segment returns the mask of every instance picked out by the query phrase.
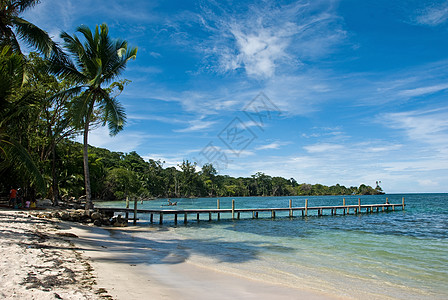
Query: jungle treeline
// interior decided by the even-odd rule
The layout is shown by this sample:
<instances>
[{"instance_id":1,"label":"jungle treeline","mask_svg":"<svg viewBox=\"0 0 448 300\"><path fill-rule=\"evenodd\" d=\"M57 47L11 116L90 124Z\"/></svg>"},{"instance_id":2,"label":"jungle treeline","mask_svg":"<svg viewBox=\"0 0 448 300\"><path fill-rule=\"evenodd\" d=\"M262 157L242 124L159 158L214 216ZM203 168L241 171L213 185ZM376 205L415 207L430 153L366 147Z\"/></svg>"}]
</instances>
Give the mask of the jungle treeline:
<instances>
[{"instance_id":1,"label":"jungle treeline","mask_svg":"<svg viewBox=\"0 0 448 300\"><path fill-rule=\"evenodd\" d=\"M134 151L129 153L113 152L106 149L89 146L89 158L92 195L93 199L110 200L122 200L127 197L143 199L154 198L212 197L241 196L286 196L309 195L349 195L354 194L361 195L380 194L383 190L378 186L374 188L363 184L358 187L346 187L338 184L331 186L316 184L299 183L293 178L273 177L260 172L247 177L233 177L226 175L218 175L213 165L207 164L199 168L194 162L184 161L176 167L164 167L162 161L150 159L146 161ZM55 170L54 174L61 197L79 197L84 195L83 159L82 144L67 139L57 144L55 155ZM52 191L50 183L48 197L53 198ZM48 161L46 169L51 170L52 163ZM46 174L46 178L51 178L50 174Z\"/></svg>"}]
</instances>

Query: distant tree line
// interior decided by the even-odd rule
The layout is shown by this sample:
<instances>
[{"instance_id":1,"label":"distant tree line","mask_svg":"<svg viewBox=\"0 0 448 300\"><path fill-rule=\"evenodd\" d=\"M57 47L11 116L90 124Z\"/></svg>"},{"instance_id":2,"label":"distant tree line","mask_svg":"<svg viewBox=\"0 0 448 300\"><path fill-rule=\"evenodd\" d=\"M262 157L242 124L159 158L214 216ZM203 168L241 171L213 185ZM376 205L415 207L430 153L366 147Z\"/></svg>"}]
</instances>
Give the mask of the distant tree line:
<instances>
[{"instance_id":1,"label":"distant tree line","mask_svg":"<svg viewBox=\"0 0 448 300\"><path fill-rule=\"evenodd\" d=\"M280 177L273 177L260 172L248 177L233 177L226 175L218 175L216 169L209 163L197 169L195 162L184 161L176 167L163 167L163 162L151 159L146 161L134 151L129 153L114 152L104 149L89 146L89 162L92 197L96 199L111 200L122 200L128 197L149 198L214 197L239 196L288 196L311 195L365 195L382 194L382 189L378 186L374 188L363 184L358 187L346 187L338 184L331 186L316 184L299 183L293 178L287 179ZM85 194L83 182L83 145L66 139L58 144L55 150L55 170L54 175L56 179L58 192L62 197L79 197ZM54 198L53 190L51 187L47 196ZM16 179L10 178L10 184ZM48 170L52 169L48 165Z\"/></svg>"}]
</instances>

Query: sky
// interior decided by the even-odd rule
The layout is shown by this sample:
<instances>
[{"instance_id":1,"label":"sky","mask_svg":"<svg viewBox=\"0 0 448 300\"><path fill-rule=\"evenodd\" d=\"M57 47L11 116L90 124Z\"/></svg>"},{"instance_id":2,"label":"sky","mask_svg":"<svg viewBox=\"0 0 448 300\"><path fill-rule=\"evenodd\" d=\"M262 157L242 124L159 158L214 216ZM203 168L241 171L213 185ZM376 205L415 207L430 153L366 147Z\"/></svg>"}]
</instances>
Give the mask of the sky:
<instances>
[{"instance_id":1,"label":"sky","mask_svg":"<svg viewBox=\"0 0 448 300\"><path fill-rule=\"evenodd\" d=\"M165 167L175 166L185 160L197 162L199 167L206 163L212 163L222 175L249 177L257 172L294 179L301 183L354 186L365 184L374 186L377 180L387 193L420 192L448 192L448 1L396 1L392 0L360 1L355 0L271 1L216 1L160 0L156 1L78 0L42 0L40 4L25 13L23 17L45 30L59 43L61 30L75 35L77 26L84 24L90 27L104 23L108 24L111 37L127 40L130 47L138 47L137 59L129 63L122 77L132 81L118 98L126 109L127 121L125 129L115 137L110 137L106 126L91 132L89 144L126 153L135 151L146 159L162 160Z\"/></svg>"}]
</instances>

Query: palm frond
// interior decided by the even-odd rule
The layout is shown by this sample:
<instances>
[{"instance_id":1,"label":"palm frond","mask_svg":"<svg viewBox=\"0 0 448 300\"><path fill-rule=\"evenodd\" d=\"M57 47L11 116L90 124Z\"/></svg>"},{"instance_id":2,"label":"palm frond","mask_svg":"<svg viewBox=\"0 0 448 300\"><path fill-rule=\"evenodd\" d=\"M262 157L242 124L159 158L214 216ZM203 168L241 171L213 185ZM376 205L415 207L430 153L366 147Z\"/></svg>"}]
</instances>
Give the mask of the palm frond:
<instances>
[{"instance_id":1,"label":"palm frond","mask_svg":"<svg viewBox=\"0 0 448 300\"><path fill-rule=\"evenodd\" d=\"M102 90L103 94L102 95L102 100L100 106L103 112L103 125L107 124L108 126L110 135L113 136L119 133L123 128L126 122L126 116L124 107L114 98L110 97L108 92Z\"/></svg>"},{"instance_id":2,"label":"palm frond","mask_svg":"<svg viewBox=\"0 0 448 300\"><path fill-rule=\"evenodd\" d=\"M73 117L73 121L78 128L82 128L86 120L90 119L89 112L93 106L95 97L94 98L94 94L91 90L87 90L83 92L78 96L71 101L70 110Z\"/></svg>"},{"instance_id":3,"label":"palm frond","mask_svg":"<svg viewBox=\"0 0 448 300\"><path fill-rule=\"evenodd\" d=\"M40 0L16 0L18 1L14 1L17 9L18 13L21 13L33 7L39 3L40 3Z\"/></svg>"},{"instance_id":4,"label":"palm frond","mask_svg":"<svg viewBox=\"0 0 448 300\"><path fill-rule=\"evenodd\" d=\"M13 17L12 21L20 39L24 41L32 47L37 49L47 57L50 57L52 50L57 47L56 45L49 36L48 33L31 23L23 19L18 17Z\"/></svg>"},{"instance_id":5,"label":"palm frond","mask_svg":"<svg viewBox=\"0 0 448 300\"><path fill-rule=\"evenodd\" d=\"M134 48L126 49L124 56L123 53L122 48L118 50L121 51L121 58L115 61L113 65L110 68L107 73L104 74L103 79L104 77L104 82L108 83L113 80L125 70L128 61L136 59L136 57L138 49L137 47L132 47Z\"/></svg>"},{"instance_id":6,"label":"palm frond","mask_svg":"<svg viewBox=\"0 0 448 300\"><path fill-rule=\"evenodd\" d=\"M42 194L46 194L46 185L44 180L41 174L33 160L29 154L23 146L15 140L11 140L6 134L3 134L0 143L2 150L0 153L4 160L2 165L0 165L0 170L1 170L9 166L14 166L23 170L23 172L27 173L31 181Z\"/></svg>"},{"instance_id":7,"label":"palm frond","mask_svg":"<svg viewBox=\"0 0 448 300\"><path fill-rule=\"evenodd\" d=\"M0 45L2 48L6 46L10 46L13 53L21 53L21 48L19 43L17 40L15 35L11 29L12 28L6 27L4 30L7 32L1 37L0 41Z\"/></svg>"}]
</instances>

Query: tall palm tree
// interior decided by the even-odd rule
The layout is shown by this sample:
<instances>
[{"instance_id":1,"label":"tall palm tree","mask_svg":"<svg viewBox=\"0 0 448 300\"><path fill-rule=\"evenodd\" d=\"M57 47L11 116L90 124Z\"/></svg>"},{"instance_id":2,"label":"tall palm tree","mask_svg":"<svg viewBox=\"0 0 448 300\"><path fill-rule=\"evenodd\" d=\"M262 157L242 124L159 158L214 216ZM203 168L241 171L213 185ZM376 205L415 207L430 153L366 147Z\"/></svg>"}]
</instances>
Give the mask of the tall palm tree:
<instances>
[{"instance_id":1,"label":"tall palm tree","mask_svg":"<svg viewBox=\"0 0 448 300\"><path fill-rule=\"evenodd\" d=\"M20 17L23 12L33 7L41 1L39 0L0 0L0 46L11 45L11 50L16 53L21 53L21 50L18 39L21 40L33 48L38 50L47 57L53 52L59 54L59 50L56 44L51 39L48 34L48 33L31 23Z\"/></svg>"},{"instance_id":2,"label":"tall palm tree","mask_svg":"<svg viewBox=\"0 0 448 300\"><path fill-rule=\"evenodd\" d=\"M103 121L103 125L108 125L110 134L115 135L122 130L126 120L124 109L113 94L114 90L123 90L123 82L113 82L124 71L128 61L136 58L137 48L129 48L126 41L111 39L108 34L108 27L105 23L96 27L94 34L86 25L79 26L76 30L85 38L83 44L76 35L72 36L65 32L61 32L61 37L64 41L64 47L72 57L73 61L68 56L58 57L52 57L51 71L76 84L62 93L74 96L72 103L73 120L83 129L83 154L86 200L86 210L93 207L91 196L90 179L88 160L88 133L92 121L98 117Z\"/></svg>"}]
</instances>

